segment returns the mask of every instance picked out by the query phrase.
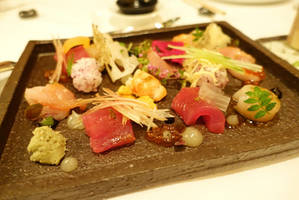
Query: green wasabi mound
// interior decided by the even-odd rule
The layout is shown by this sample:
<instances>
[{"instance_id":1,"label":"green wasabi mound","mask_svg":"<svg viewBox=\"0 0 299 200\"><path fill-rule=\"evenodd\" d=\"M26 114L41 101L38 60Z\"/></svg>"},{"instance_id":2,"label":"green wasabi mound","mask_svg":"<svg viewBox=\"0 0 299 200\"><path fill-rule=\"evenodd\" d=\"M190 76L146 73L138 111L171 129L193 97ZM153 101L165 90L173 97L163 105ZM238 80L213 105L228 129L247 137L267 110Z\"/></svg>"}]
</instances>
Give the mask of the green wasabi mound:
<instances>
[{"instance_id":1,"label":"green wasabi mound","mask_svg":"<svg viewBox=\"0 0 299 200\"><path fill-rule=\"evenodd\" d=\"M38 127L33 131L33 135L27 148L27 151L33 154L30 156L30 160L32 161L41 163L46 164L58 165L61 159L64 157L66 148L66 138L57 131L52 130L50 127L46 126L41 126L43 127Z\"/></svg>"}]
</instances>

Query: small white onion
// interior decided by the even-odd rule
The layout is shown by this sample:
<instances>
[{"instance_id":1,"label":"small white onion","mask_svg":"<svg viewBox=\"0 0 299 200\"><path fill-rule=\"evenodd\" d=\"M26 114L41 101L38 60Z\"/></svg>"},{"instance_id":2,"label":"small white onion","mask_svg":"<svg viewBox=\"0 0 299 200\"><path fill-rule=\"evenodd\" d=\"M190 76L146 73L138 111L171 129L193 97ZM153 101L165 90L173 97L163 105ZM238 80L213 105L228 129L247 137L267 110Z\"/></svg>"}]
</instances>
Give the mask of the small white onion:
<instances>
[{"instance_id":1,"label":"small white onion","mask_svg":"<svg viewBox=\"0 0 299 200\"><path fill-rule=\"evenodd\" d=\"M184 142L186 146L194 147L198 146L202 143L203 139L203 135L202 134L197 128L193 127L187 127L182 134L182 139Z\"/></svg>"},{"instance_id":2,"label":"small white onion","mask_svg":"<svg viewBox=\"0 0 299 200\"><path fill-rule=\"evenodd\" d=\"M226 120L229 125L235 126L239 124L239 120L237 115L229 115Z\"/></svg>"},{"instance_id":3,"label":"small white onion","mask_svg":"<svg viewBox=\"0 0 299 200\"><path fill-rule=\"evenodd\" d=\"M70 172L74 170L78 167L78 162L76 158L72 157L66 157L61 163L60 167L61 169L62 170L66 172Z\"/></svg>"},{"instance_id":4,"label":"small white onion","mask_svg":"<svg viewBox=\"0 0 299 200\"><path fill-rule=\"evenodd\" d=\"M78 130L84 129L84 127L82 119L80 114L78 114L74 111L72 111L72 113L67 119L67 124L68 128L73 129L80 129Z\"/></svg>"}]
</instances>

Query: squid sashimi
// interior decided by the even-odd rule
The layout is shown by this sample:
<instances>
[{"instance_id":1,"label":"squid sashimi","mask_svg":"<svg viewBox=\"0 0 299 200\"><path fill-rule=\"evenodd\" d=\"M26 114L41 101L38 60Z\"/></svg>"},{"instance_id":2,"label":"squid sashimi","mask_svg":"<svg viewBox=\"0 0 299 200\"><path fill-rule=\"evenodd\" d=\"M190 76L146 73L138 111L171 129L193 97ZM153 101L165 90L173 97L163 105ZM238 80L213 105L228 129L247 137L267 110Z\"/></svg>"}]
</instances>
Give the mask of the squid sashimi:
<instances>
[{"instance_id":1,"label":"squid sashimi","mask_svg":"<svg viewBox=\"0 0 299 200\"><path fill-rule=\"evenodd\" d=\"M118 147L130 144L134 142L135 138L130 119L123 123L123 115L117 111L110 107L100 109L93 112L88 112L83 114L82 118L86 133L90 138L90 145L94 153L100 153L116 147Z\"/></svg>"},{"instance_id":2,"label":"squid sashimi","mask_svg":"<svg viewBox=\"0 0 299 200\"><path fill-rule=\"evenodd\" d=\"M219 52L225 56L233 59L238 60L245 62L251 63L255 63L255 58L240 49L236 47L227 46L229 47L224 47L220 49L219 48ZM257 83L261 81L265 78L265 73L263 69L261 72L255 72L247 69L243 69L245 70L245 73L241 73L237 71L229 69L227 70L235 77L243 81L246 81L253 82Z\"/></svg>"},{"instance_id":3,"label":"squid sashimi","mask_svg":"<svg viewBox=\"0 0 299 200\"><path fill-rule=\"evenodd\" d=\"M31 88L27 88L25 91L25 98L29 105L35 104L39 104L43 105L43 108L41 112L40 117L46 117L51 116L55 119L57 120L61 120L68 116L69 114L70 109L76 107L76 99L73 93L62 85L58 83L54 83L52 84L48 84L45 86L38 86Z\"/></svg>"},{"instance_id":4,"label":"squid sashimi","mask_svg":"<svg viewBox=\"0 0 299 200\"><path fill-rule=\"evenodd\" d=\"M182 118L186 125L191 125L195 124L200 117L203 117L203 121L210 132L217 133L223 133L225 126L225 117L222 111L216 107L211 105L204 101L199 99L198 95L199 91L198 86L193 88L182 88L172 101L171 108Z\"/></svg>"}]
</instances>

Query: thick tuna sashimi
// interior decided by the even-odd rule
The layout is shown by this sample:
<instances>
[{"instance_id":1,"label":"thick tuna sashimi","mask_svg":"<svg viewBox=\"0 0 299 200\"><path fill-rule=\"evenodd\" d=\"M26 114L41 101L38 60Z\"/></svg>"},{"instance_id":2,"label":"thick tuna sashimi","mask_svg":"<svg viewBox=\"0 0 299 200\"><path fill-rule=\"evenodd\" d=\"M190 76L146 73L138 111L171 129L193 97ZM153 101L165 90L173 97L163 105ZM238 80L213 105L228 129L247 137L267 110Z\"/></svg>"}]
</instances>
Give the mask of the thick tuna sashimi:
<instances>
[{"instance_id":1,"label":"thick tuna sashimi","mask_svg":"<svg viewBox=\"0 0 299 200\"><path fill-rule=\"evenodd\" d=\"M123 125L122 122L123 117L120 113L113 109L114 108L109 107L109 108L100 109L96 111L92 112L88 112L82 116L84 126L85 126L86 133L90 138L90 145L94 153L100 153L113 148L133 143L135 140L135 138L130 120L127 120L126 124Z\"/></svg>"},{"instance_id":2,"label":"thick tuna sashimi","mask_svg":"<svg viewBox=\"0 0 299 200\"><path fill-rule=\"evenodd\" d=\"M198 96L199 88L195 87L196 88L182 88L179 92L175 97L172 102L171 108L182 118L186 125L191 125L195 124L198 118L202 116L206 126L210 132L217 133L223 133L225 126L225 117L222 111L216 107L207 103L206 101L198 100Z\"/></svg>"}]
</instances>

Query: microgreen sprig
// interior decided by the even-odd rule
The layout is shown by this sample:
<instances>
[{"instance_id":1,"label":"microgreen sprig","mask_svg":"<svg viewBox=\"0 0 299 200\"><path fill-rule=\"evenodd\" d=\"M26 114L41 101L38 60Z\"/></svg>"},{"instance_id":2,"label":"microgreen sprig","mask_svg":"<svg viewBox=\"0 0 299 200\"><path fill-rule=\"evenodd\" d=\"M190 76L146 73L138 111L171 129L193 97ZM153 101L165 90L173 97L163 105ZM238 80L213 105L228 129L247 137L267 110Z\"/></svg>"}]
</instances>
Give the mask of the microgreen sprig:
<instances>
[{"instance_id":1,"label":"microgreen sprig","mask_svg":"<svg viewBox=\"0 0 299 200\"><path fill-rule=\"evenodd\" d=\"M232 59L224 56L218 52L213 51L205 49L201 49L192 47L182 47L170 45L167 46L170 48L181 50L186 52L182 55L174 55L170 56L162 57L162 59L173 59L177 58L194 59L199 61L202 63L207 62L215 64L220 65L224 68L231 69L235 71L237 71L241 73L244 73L244 69L253 70L251 71L257 72L261 72L263 68L262 66L255 64L241 61Z\"/></svg>"},{"instance_id":2,"label":"microgreen sprig","mask_svg":"<svg viewBox=\"0 0 299 200\"><path fill-rule=\"evenodd\" d=\"M71 77L72 67L72 66L74 62L74 55L73 53L69 59L68 57L66 70L69 77L70 75Z\"/></svg>"},{"instance_id":3,"label":"microgreen sprig","mask_svg":"<svg viewBox=\"0 0 299 200\"><path fill-rule=\"evenodd\" d=\"M204 32L205 31L203 31L198 28L196 28L192 34L194 37L193 41L198 41L202 36Z\"/></svg>"},{"instance_id":4,"label":"microgreen sprig","mask_svg":"<svg viewBox=\"0 0 299 200\"><path fill-rule=\"evenodd\" d=\"M145 40L137 46L133 47L132 46L132 42L129 46L128 50L131 54L135 55L138 59L138 61L141 65L145 66L150 63L146 55L146 52L150 49L151 45L151 40Z\"/></svg>"},{"instance_id":5,"label":"microgreen sprig","mask_svg":"<svg viewBox=\"0 0 299 200\"><path fill-rule=\"evenodd\" d=\"M245 93L250 97L244 101L245 103L249 104L253 104L246 110L251 111L259 111L255 114L254 118L257 119L262 117L266 115L266 113L270 111L275 107L276 103L271 101L270 93L264 90L261 90L258 86L254 87L253 91L249 91Z\"/></svg>"}]
</instances>

